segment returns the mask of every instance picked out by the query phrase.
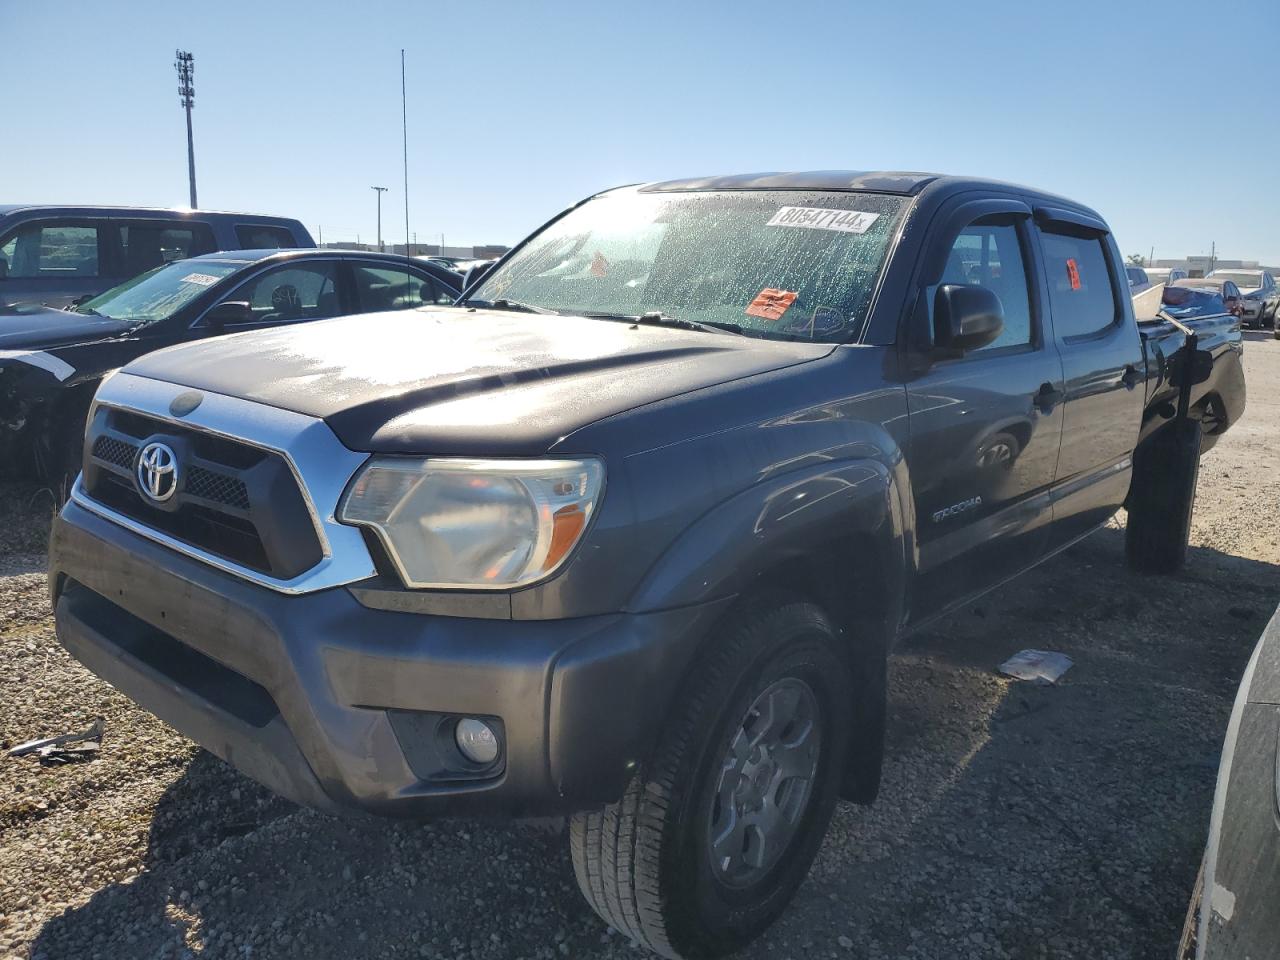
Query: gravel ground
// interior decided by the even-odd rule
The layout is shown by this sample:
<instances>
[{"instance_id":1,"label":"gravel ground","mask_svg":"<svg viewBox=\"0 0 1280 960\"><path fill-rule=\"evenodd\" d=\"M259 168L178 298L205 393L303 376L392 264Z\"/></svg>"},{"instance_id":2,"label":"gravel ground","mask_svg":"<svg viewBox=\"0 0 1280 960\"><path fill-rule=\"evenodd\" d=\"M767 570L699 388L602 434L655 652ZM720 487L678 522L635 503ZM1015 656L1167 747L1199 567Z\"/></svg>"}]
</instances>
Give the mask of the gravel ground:
<instances>
[{"instance_id":1,"label":"gravel ground","mask_svg":"<svg viewBox=\"0 0 1280 960\"><path fill-rule=\"evenodd\" d=\"M1219 749L1234 691L1256 638L1280 597L1280 511L1268 481L1280 466L1280 342L1252 333L1246 355L1250 394L1247 418L1203 461L1190 564L1174 579L1140 578L1125 571L1119 522L903 647L894 658L890 750L881 799L870 809L842 804L809 880L788 913L746 957L1143 958L1172 956L1205 836ZM0 758L0 958L390 958L641 957L641 952L597 921L577 894L564 837L510 824L454 821L423 825L329 818L275 798L142 711L70 660L55 642L42 567L51 500L30 487L0 486L0 746L83 727L102 714L108 730L100 758L75 765L42 768L35 760ZM1024 646L1065 651L1077 664L1056 688L1021 685L995 675L994 666Z\"/></svg>"}]
</instances>

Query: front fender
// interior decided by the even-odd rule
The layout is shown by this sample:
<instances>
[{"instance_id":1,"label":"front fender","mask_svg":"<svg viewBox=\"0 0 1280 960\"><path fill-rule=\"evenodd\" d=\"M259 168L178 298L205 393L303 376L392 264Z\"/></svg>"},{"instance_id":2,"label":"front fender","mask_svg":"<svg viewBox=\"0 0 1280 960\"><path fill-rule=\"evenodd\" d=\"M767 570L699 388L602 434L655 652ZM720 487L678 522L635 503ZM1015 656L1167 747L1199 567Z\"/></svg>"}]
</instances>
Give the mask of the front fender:
<instances>
[{"instance_id":1,"label":"front fender","mask_svg":"<svg viewBox=\"0 0 1280 960\"><path fill-rule=\"evenodd\" d=\"M848 590L856 592L861 585L854 581L859 570L876 570L876 608L886 608L887 621L895 624L901 607L906 567L906 532L894 474L880 461L858 459L817 464L756 484L716 506L680 534L645 575L628 603L629 611L644 612L703 603L744 592L763 573L791 559L800 561L847 545L859 555L847 557Z\"/></svg>"}]
</instances>

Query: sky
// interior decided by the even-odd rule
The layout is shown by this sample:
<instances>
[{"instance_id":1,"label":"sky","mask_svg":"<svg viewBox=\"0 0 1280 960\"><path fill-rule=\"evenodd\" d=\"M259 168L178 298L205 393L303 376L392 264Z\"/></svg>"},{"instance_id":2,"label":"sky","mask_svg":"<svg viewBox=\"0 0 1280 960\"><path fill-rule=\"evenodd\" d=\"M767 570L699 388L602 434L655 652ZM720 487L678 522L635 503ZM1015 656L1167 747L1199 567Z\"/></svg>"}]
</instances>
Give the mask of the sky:
<instances>
[{"instance_id":1,"label":"sky","mask_svg":"<svg viewBox=\"0 0 1280 960\"><path fill-rule=\"evenodd\" d=\"M1280 7L1278 0L1131 3L1123 0L889 2L592 0L588 2L271 0L185 3L0 0L6 96L0 114L0 202L187 205L186 131L172 58L176 47L194 52L197 187L201 207L295 216L326 241L376 238L376 185L383 186L383 234L388 243L405 239L399 51L406 51L410 229L421 243L513 243L569 204L618 184L699 175L811 169L922 170L1006 179L1057 192L1095 207L1110 223L1124 253L1174 257L1204 252L1280 265Z\"/></svg>"}]
</instances>

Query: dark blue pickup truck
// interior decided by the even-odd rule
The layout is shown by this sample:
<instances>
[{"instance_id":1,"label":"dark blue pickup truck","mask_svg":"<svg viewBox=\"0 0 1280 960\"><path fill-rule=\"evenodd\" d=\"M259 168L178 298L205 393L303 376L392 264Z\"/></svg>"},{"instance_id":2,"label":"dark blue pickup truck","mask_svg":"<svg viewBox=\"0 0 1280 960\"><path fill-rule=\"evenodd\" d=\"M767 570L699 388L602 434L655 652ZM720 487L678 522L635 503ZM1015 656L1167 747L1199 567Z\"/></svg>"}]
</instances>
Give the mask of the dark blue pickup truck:
<instances>
[{"instance_id":1,"label":"dark blue pickup truck","mask_svg":"<svg viewBox=\"0 0 1280 960\"><path fill-rule=\"evenodd\" d=\"M1075 202L1005 183L908 173L817 172L682 180L607 191L563 212L492 266L475 270L458 305L334 320L171 348L136 360L102 384L90 416L81 475L53 531L50 568L59 639L82 663L249 775L306 805L396 815L569 815L573 863L584 894L605 921L665 957L723 954L753 938L783 910L808 870L838 798L870 803L878 790L884 739L887 657L894 641L1081 539L1127 505L1128 560L1141 571L1173 571L1184 561L1200 457L1242 413L1245 401L1238 319L1227 315L1135 321L1121 255L1103 219Z\"/></svg>"},{"instance_id":2,"label":"dark blue pickup truck","mask_svg":"<svg viewBox=\"0 0 1280 960\"><path fill-rule=\"evenodd\" d=\"M296 219L238 213L158 208L33 204L0 204L0 307L23 302L60 307L95 296L139 274L172 261L219 251L266 249L312 248L316 245L306 228Z\"/></svg>"}]
</instances>

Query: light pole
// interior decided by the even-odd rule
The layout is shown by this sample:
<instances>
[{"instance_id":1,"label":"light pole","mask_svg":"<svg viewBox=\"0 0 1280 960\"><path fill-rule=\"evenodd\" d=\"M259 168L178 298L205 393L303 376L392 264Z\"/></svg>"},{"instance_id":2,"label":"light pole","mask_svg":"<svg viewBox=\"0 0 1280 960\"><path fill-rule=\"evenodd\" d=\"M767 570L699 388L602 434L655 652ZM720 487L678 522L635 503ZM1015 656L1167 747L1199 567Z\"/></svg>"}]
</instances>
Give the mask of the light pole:
<instances>
[{"instance_id":1,"label":"light pole","mask_svg":"<svg viewBox=\"0 0 1280 960\"><path fill-rule=\"evenodd\" d=\"M382 193L387 191L387 187L373 186L370 188L377 192L377 236L378 248L380 252L384 252L381 230L381 197Z\"/></svg>"},{"instance_id":2,"label":"light pole","mask_svg":"<svg viewBox=\"0 0 1280 960\"><path fill-rule=\"evenodd\" d=\"M197 209L197 203L192 122L192 111L194 100L194 56L189 52L178 50L176 54L175 65L180 81L179 87L180 101L184 107L186 116L189 175L189 192L190 208Z\"/></svg>"}]
</instances>

